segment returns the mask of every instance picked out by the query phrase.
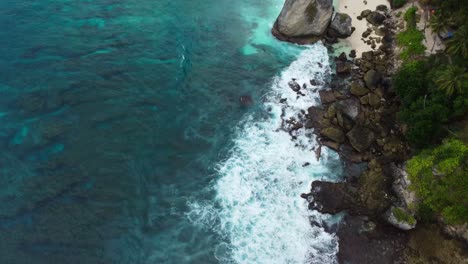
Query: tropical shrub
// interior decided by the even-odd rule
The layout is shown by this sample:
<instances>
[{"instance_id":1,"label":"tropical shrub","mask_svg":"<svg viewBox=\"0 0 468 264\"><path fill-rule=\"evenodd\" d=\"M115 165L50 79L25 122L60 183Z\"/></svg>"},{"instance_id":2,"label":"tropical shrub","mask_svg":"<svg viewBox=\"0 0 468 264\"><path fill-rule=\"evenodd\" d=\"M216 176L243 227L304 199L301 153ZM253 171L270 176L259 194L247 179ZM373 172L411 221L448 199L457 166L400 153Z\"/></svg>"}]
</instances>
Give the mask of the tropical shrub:
<instances>
[{"instance_id":1,"label":"tropical shrub","mask_svg":"<svg viewBox=\"0 0 468 264\"><path fill-rule=\"evenodd\" d=\"M461 67L450 65L438 74L435 81L439 89L443 91L449 96L453 95L454 93L463 94L468 92L468 73Z\"/></svg>"},{"instance_id":2,"label":"tropical shrub","mask_svg":"<svg viewBox=\"0 0 468 264\"><path fill-rule=\"evenodd\" d=\"M425 65L424 61L412 61L402 65L394 77L394 83L397 95L399 96L404 105L408 105L415 101L419 97L425 95L426 91L425 83L426 73Z\"/></svg>"},{"instance_id":3,"label":"tropical shrub","mask_svg":"<svg viewBox=\"0 0 468 264\"><path fill-rule=\"evenodd\" d=\"M393 0L392 3L393 8L399 8L403 6L407 3L407 0Z\"/></svg>"},{"instance_id":4,"label":"tropical shrub","mask_svg":"<svg viewBox=\"0 0 468 264\"><path fill-rule=\"evenodd\" d=\"M412 6L405 12L404 16L404 20L407 22L408 28L415 28L417 23L416 18L417 14L416 13L418 9L414 6Z\"/></svg>"},{"instance_id":5,"label":"tropical shrub","mask_svg":"<svg viewBox=\"0 0 468 264\"><path fill-rule=\"evenodd\" d=\"M424 39L423 33L414 27L411 27L406 30L397 34L397 43L403 50L400 55L403 60L407 60L416 55L422 55L425 51L425 46L421 43Z\"/></svg>"},{"instance_id":6,"label":"tropical shrub","mask_svg":"<svg viewBox=\"0 0 468 264\"><path fill-rule=\"evenodd\" d=\"M412 182L411 188L416 191L417 195L422 199L422 203L421 207L428 211L428 209L443 217L446 222L450 224L458 224L468 222L468 146L459 140L449 139L433 150L426 150L415 156L408 162L407 168L409 177Z\"/></svg>"}]
</instances>

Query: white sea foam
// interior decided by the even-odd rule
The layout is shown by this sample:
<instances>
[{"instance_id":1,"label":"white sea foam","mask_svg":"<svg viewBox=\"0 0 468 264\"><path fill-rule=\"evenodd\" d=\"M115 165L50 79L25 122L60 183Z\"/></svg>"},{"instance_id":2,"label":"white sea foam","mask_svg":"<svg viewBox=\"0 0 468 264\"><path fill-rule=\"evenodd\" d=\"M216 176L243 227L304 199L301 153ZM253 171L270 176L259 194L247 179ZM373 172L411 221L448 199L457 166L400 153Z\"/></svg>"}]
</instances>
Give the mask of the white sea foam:
<instances>
[{"instance_id":1,"label":"white sea foam","mask_svg":"<svg viewBox=\"0 0 468 264\"><path fill-rule=\"evenodd\" d=\"M302 52L298 59L273 80L271 93L265 97L265 109L269 109L269 117L259 121L249 116L239 130L232 149L229 154L227 160L221 162L218 168L219 178L213 187L217 193L216 198L219 208L212 205L191 204L192 211L188 215L193 222L205 225L215 230L229 242L219 245L215 250L215 255L221 263L269 264L302 263L334 263L338 245L337 239L334 235L326 233L323 229L310 224L310 218L319 222L329 217L309 210L306 201L300 198L299 194L309 191L311 181L322 178L328 171L327 160L333 158L325 151L319 163L312 150L316 143L311 132L301 128L295 135L298 139L293 141L288 133L281 129L281 113L287 119L317 103L317 92L313 92L310 85L304 96L297 98L297 94L289 88L288 83L294 77L299 84L308 83L312 78L323 82L329 69L327 50L322 44L316 44ZM279 102L280 98L287 98L287 107ZM308 162L310 166L302 166Z\"/></svg>"}]
</instances>

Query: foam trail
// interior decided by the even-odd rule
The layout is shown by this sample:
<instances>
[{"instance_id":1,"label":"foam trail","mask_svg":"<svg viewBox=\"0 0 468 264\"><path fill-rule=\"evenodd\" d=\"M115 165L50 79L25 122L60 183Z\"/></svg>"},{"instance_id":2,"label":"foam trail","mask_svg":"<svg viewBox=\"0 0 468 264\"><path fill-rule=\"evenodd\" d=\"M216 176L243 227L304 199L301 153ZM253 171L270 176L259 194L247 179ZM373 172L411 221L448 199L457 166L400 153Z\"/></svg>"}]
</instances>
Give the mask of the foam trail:
<instances>
[{"instance_id":1,"label":"foam trail","mask_svg":"<svg viewBox=\"0 0 468 264\"><path fill-rule=\"evenodd\" d=\"M216 201L219 205L219 210L212 205L191 204L192 211L188 216L193 222L207 225L217 231L229 242L218 246L215 253L221 263L263 264L310 263L334 263L338 246L337 237L327 233L321 227L313 227L310 223L310 218L320 222L329 217L308 210L306 201L299 197L300 193L308 192L312 180L321 178L328 170L326 163L329 154L324 152L324 159L318 162L312 150L316 143L311 131L301 129L294 133L298 140L293 141L288 133L282 129L282 113L285 120L317 103L317 92L313 92L309 83L312 78L323 82L330 71L327 50L322 44L316 44L301 53L299 57L272 82L272 89L265 99L265 108L270 115L266 118L257 121L252 116L247 118L239 130L232 149L227 159L218 165L219 180L213 186L217 194ZM294 77L299 84L307 83L309 87L304 96L297 98L297 94L289 88L288 83ZM287 104L279 103L280 98L287 98ZM308 162L310 166L302 166Z\"/></svg>"}]
</instances>

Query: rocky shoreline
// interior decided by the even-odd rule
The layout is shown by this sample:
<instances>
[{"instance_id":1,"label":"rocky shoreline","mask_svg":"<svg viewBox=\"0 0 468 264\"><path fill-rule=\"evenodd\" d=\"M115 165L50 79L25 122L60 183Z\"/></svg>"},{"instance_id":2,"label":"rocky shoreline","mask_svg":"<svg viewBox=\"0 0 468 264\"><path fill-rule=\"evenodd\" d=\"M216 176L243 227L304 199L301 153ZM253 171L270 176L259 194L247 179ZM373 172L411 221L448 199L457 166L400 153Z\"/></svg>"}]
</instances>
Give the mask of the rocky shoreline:
<instances>
[{"instance_id":1,"label":"rocky shoreline","mask_svg":"<svg viewBox=\"0 0 468 264\"><path fill-rule=\"evenodd\" d=\"M322 147L330 148L338 153L345 166L345 181L336 183L320 181L313 181L310 193L300 195L309 202L309 209L329 214L335 214L345 211L346 215L339 225L334 230L341 241L338 256L339 263L417 263L428 260L444 263L462 263L463 259L458 252L447 259L441 259L436 250L430 253L426 252L423 243L411 243L421 238L420 229L416 230L415 207L417 200L415 195L408 187L410 183L405 172L405 161L411 157L411 149L404 137L405 127L397 122L397 114L400 102L393 89L391 78L399 63L396 54L395 35L401 23L386 6L379 6L374 10L364 10L357 19L366 19L371 26L362 35L362 40L373 49L363 53L359 58L354 50L348 54L342 53L334 59L336 73L327 89L319 91L321 105L310 107L302 120L290 122L289 130L305 127L314 129L320 147L315 151L319 158ZM347 36L334 34L337 31L330 26L337 17L351 29L351 19L346 23L347 17L339 13L327 24L322 22L316 35L286 37L281 32L281 19L288 16L283 10L272 31L275 36L281 40L304 44L322 39L331 50L337 38ZM445 245L451 244L454 252L460 248L459 242L444 238L439 228L431 226L433 238ZM318 4L318 10L324 10L328 17L327 1L309 1ZM302 85L292 80L288 85L299 94ZM453 229L445 234L457 236ZM287 0L285 6L292 5L292 1ZM311 80L311 85L316 85L316 80Z\"/></svg>"}]
</instances>

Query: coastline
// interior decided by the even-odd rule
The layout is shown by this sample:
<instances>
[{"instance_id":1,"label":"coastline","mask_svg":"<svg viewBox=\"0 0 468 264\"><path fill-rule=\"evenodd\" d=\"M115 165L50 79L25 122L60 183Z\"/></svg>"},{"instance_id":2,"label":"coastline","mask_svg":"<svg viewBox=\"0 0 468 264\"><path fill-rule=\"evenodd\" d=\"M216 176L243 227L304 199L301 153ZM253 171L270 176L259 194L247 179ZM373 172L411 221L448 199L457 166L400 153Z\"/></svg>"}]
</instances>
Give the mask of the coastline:
<instances>
[{"instance_id":1,"label":"coastline","mask_svg":"<svg viewBox=\"0 0 468 264\"><path fill-rule=\"evenodd\" d=\"M352 19L352 24L355 30L351 36L345 39L341 39L340 42L341 42L355 50L358 57L361 57L362 53L367 51L371 51L373 49L362 40L362 34L368 29L370 24L364 19L358 19L358 16L360 16L362 11L367 9L370 10L376 10L377 6L381 5L385 5L390 9L389 1L385 0L373 0L369 1L361 0L339 0L336 7L336 12L344 13L349 15ZM369 36L374 37L378 37L374 32ZM379 48L381 44L377 43L377 48Z\"/></svg>"}]
</instances>

